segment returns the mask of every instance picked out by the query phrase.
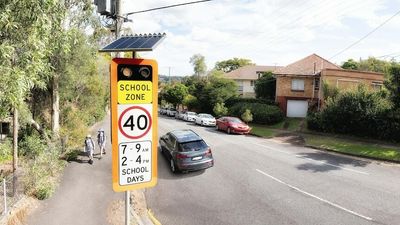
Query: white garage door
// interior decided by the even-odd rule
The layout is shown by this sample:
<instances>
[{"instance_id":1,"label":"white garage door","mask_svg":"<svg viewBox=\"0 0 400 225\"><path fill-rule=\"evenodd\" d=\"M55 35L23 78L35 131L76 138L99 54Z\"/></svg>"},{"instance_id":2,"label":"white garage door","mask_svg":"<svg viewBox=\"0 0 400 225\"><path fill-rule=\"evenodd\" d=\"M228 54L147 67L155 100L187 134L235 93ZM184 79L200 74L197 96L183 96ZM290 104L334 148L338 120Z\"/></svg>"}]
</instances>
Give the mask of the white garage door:
<instances>
[{"instance_id":1,"label":"white garage door","mask_svg":"<svg viewBox=\"0 0 400 225\"><path fill-rule=\"evenodd\" d=\"M287 103L287 117L306 117L308 108L308 103L307 101L299 100L288 100Z\"/></svg>"}]
</instances>

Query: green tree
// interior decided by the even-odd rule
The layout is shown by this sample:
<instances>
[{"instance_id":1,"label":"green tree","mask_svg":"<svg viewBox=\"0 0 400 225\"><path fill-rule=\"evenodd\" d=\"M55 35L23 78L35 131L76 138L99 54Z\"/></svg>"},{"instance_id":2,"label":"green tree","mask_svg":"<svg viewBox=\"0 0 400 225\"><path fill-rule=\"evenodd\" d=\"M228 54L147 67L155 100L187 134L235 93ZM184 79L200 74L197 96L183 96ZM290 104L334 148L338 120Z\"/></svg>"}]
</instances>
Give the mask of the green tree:
<instances>
[{"instance_id":1,"label":"green tree","mask_svg":"<svg viewBox=\"0 0 400 225\"><path fill-rule=\"evenodd\" d=\"M343 63L341 67L344 69L357 70L359 69L359 63L353 60L353 59L349 59Z\"/></svg>"},{"instance_id":2,"label":"green tree","mask_svg":"<svg viewBox=\"0 0 400 225\"><path fill-rule=\"evenodd\" d=\"M246 123L248 123L252 121L253 120L253 116L250 110L248 109L244 110L246 111L241 115L242 120Z\"/></svg>"},{"instance_id":3,"label":"green tree","mask_svg":"<svg viewBox=\"0 0 400 225\"><path fill-rule=\"evenodd\" d=\"M228 112L228 108L224 106L226 105L223 103L221 103L217 102L213 108L213 111L216 116L216 117L220 117L226 115Z\"/></svg>"},{"instance_id":4,"label":"green tree","mask_svg":"<svg viewBox=\"0 0 400 225\"><path fill-rule=\"evenodd\" d=\"M218 70L222 71L225 73L227 73L237 69L244 66L249 65L254 65L250 59L238 58L235 57L235 58L217 62L215 65L215 69Z\"/></svg>"},{"instance_id":5,"label":"green tree","mask_svg":"<svg viewBox=\"0 0 400 225\"><path fill-rule=\"evenodd\" d=\"M196 76L200 76L205 74L207 70L207 67L205 61L205 57L203 55L199 54L195 54L190 58L189 62L193 65L195 74Z\"/></svg>"},{"instance_id":6,"label":"green tree","mask_svg":"<svg viewBox=\"0 0 400 225\"><path fill-rule=\"evenodd\" d=\"M181 83L178 83L174 84L165 86L165 91L163 97L166 101L174 105L174 107L175 107L180 104L182 104L185 97L189 94L188 89L184 84Z\"/></svg>"},{"instance_id":7,"label":"green tree","mask_svg":"<svg viewBox=\"0 0 400 225\"><path fill-rule=\"evenodd\" d=\"M400 65L395 65L391 67L390 66L389 73L390 75L387 81L388 82L385 82L387 88L390 92L390 97L396 108L400 109Z\"/></svg>"},{"instance_id":8,"label":"green tree","mask_svg":"<svg viewBox=\"0 0 400 225\"><path fill-rule=\"evenodd\" d=\"M254 90L256 94L256 98L259 98L273 100L275 99L276 85L276 80L273 76L272 72L264 72L262 76L257 80L255 82Z\"/></svg>"},{"instance_id":9,"label":"green tree","mask_svg":"<svg viewBox=\"0 0 400 225\"><path fill-rule=\"evenodd\" d=\"M363 71L379 72L383 73L387 73L389 68L391 65L391 63L387 61L381 60L378 59L373 57L369 57L368 59L364 60L360 60L358 70Z\"/></svg>"}]
</instances>

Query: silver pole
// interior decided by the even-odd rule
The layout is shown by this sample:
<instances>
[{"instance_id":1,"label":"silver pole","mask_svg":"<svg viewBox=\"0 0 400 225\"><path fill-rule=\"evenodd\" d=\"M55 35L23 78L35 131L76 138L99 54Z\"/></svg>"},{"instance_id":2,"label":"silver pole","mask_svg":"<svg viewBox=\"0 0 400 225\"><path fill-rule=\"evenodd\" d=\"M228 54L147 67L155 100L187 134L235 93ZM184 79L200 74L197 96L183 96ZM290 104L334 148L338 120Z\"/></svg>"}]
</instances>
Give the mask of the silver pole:
<instances>
[{"instance_id":1,"label":"silver pole","mask_svg":"<svg viewBox=\"0 0 400 225\"><path fill-rule=\"evenodd\" d=\"M126 191L125 196L125 225L130 225L130 191Z\"/></svg>"},{"instance_id":2,"label":"silver pole","mask_svg":"<svg viewBox=\"0 0 400 225\"><path fill-rule=\"evenodd\" d=\"M3 188L4 204L4 215L8 214L7 213L7 201L6 197L7 199L6 186L6 180L7 179L3 178Z\"/></svg>"}]
</instances>

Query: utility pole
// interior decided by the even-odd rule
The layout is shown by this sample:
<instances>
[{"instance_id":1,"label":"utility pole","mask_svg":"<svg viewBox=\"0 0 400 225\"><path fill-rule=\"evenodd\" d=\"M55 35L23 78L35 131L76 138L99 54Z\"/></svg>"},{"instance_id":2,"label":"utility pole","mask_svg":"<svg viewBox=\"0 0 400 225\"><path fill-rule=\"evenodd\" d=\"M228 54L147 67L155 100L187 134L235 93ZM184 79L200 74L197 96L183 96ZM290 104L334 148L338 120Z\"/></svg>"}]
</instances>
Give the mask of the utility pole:
<instances>
[{"instance_id":1,"label":"utility pole","mask_svg":"<svg viewBox=\"0 0 400 225\"><path fill-rule=\"evenodd\" d=\"M168 75L169 73L169 83L171 83L171 79L170 74L171 67L168 67L169 71Z\"/></svg>"},{"instance_id":2,"label":"utility pole","mask_svg":"<svg viewBox=\"0 0 400 225\"><path fill-rule=\"evenodd\" d=\"M121 10L121 0L115 0L115 40L116 40L120 37L121 27L122 29L122 24L124 20L122 19ZM117 51L116 57L119 57L120 55L119 51L118 53Z\"/></svg>"},{"instance_id":3,"label":"utility pole","mask_svg":"<svg viewBox=\"0 0 400 225\"><path fill-rule=\"evenodd\" d=\"M121 0L115 0L115 40L117 40L120 36L122 25L124 21L121 14ZM130 225L130 192L129 190L125 192L125 225ZM117 51L116 57L120 57L120 53L118 52ZM133 57L135 57L135 52L133 52Z\"/></svg>"}]
</instances>

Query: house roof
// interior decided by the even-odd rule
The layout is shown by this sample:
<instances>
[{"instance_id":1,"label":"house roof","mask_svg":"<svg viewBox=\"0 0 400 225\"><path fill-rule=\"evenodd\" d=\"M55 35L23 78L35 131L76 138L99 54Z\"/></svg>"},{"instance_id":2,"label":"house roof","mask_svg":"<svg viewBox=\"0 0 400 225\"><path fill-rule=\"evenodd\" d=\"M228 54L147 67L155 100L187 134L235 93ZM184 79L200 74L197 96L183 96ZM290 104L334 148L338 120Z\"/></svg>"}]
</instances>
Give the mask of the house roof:
<instances>
[{"instance_id":1,"label":"house roof","mask_svg":"<svg viewBox=\"0 0 400 225\"><path fill-rule=\"evenodd\" d=\"M246 65L248 66L244 66L225 74L225 77L232 79L251 80L257 80L258 78L257 72L266 72L270 71L273 72L277 69L282 67L278 66L264 66L250 65Z\"/></svg>"},{"instance_id":2,"label":"house roof","mask_svg":"<svg viewBox=\"0 0 400 225\"><path fill-rule=\"evenodd\" d=\"M278 69L274 72L274 74L279 75L314 75L320 72L324 69L335 69L342 70L340 67L317 55L318 54L313 54L311 55L306 57L302 59L290 64L285 67Z\"/></svg>"}]
</instances>

